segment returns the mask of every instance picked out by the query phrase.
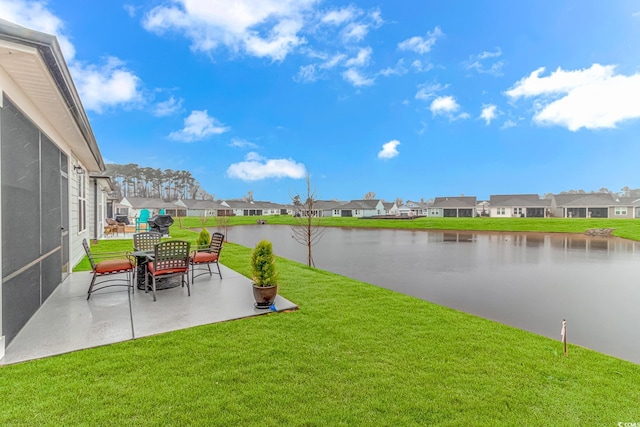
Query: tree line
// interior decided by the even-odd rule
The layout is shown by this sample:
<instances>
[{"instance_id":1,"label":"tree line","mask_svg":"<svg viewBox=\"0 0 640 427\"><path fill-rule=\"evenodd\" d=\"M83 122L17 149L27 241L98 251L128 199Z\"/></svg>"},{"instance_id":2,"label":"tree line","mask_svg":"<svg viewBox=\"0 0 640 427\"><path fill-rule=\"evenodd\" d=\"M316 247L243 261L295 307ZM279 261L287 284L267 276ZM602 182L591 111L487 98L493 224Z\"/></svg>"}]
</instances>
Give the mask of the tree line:
<instances>
[{"instance_id":1,"label":"tree line","mask_svg":"<svg viewBox=\"0 0 640 427\"><path fill-rule=\"evenodd\" d=\"M157 169L141 166L131 163L126 165L112 164L106 164L106 175L111 177L115 188L114 197L120 199L124 197L159 198L169 201L184 199L214 200L214 195L207 193L187 170Z\"/></svg>"}]
</instances>

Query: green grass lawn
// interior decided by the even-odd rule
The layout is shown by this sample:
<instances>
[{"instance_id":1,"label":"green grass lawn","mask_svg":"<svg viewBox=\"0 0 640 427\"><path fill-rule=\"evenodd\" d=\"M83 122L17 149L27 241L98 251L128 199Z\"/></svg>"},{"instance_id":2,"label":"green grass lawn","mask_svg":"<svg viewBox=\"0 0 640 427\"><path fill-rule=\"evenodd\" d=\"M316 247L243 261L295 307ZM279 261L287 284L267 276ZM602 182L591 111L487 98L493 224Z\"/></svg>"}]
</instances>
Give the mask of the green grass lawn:
<instances>
[{"instance_id":1,"label":"green grass lawn","mask_svg":"<svg viewBox=\"0 0 640 427\"><path fill-rule=\"evenodd\" d=\"M564 233L583 233L590 228L614 228L613 235L619 237L636 240L640 240L640 219L594 219L542 218L489 218L485 217L469 218L419 218L412 220L376 220L352 218L336 218L328 217L319 219L319 224L330 227L399 228L410 229L455 230L488 231L518 231ZM259 217L231 217L229 221L230 225L243 225L256 224L257 219L266 220L268 224L279 224L290 225L296 223L296 219L289 216L263 216ZM183 218L179 220L183 226L192 227L202 227L202 221L197 218ZM207 218L207 226L213 228L216 224L215 217Z\"/></svg>"},{"instance_id":2,"label":"green grass lawn","mask_svg":"<svg viewBox=\"0 0 640 427\"><path fill-rule=\"evenodd\" d=\"M459 425L616 425L620 422L640 422L640 366L572 345L566 358L560 342L290 261L278 258L280 294L299 305L301 310L204 326L0 368L0 424L5 425L260 425L274 426L291 425L386 426ZM248 276L250 248L226 243L221 263ZM112 240L94 245L94 250L128 249L132 242ZM195 233L173 226L171 236L196 240Z\"/></svg>"}]
</instances>

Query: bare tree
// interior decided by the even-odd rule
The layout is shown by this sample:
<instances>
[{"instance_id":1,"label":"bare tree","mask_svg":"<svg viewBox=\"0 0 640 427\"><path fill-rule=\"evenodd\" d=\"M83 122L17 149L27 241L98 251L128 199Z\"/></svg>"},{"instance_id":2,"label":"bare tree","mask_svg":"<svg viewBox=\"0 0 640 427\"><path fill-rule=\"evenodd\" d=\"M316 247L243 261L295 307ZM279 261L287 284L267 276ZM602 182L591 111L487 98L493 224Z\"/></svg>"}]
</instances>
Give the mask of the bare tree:
<instances>
[{"instance_id":1,"label":"bare tree","mask_svg":"<svg viewBox=\"0 0 640 427\"><path fill-rule=\"evenodd\" d=\"M297 200L300 205L297 206L300 210L299 216L294 216L296 219L296 224L291 226L292 236L297 242L307 247L308 258L307 265L315 267L312 256L312 248L321 238L325 230L320 224L321 213L319 212L316 204L317 200L316 195L316 190L312 188L309 174L307 172L306 179L306 198L304 202L299 201L303 198L298 194L290 196L294 204Z\"/></svg>"},{"instance_id":2,"label":"bare tree","mask_svg":"<svg viewBox=\"0 0 640 427\"><path fill-rule=\"evenodd\" d=\"M225 211L225 215L217 215L215 218L216 223L218 231L225 235L225 241L228 241L228 232L230 220L230 218Z\"/></svg>"},{"instance_id":3,"label":"bare tree","mask_svg":"<svg viewBox=\"0 0 640 427\"><path fill-rule=\"evenodd\" d=\"M365 200L374 200L376 196L376 193L370 191L365 194L363 198Z\"/></svg>"}]
</instances>

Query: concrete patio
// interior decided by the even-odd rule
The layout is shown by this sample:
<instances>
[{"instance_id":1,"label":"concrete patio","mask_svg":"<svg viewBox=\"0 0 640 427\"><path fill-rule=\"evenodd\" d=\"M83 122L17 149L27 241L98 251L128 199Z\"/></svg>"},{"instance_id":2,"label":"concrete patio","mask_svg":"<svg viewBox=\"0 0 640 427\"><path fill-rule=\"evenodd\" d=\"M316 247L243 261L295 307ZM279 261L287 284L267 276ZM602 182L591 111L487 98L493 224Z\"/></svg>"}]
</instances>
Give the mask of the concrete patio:
<instances>
[{"instance_id":1,"label":"concrete patio","mask_svg":"<svg viewBox=\"0 0 640 427\"><path fill-rule=\"evenodd\" d=\"M197 277L191 288L191 297L187 296L187 288L178 287L157 291L157 302L153 301L152 294L136 288L134 292L123 287L108 288L97 292L87 301L87 291L91 276L90 272L72 273L53 293L6 348L5 356L0 361L1 366L129 340L195 326L266 314L273 310L255 309L251 283L249 279L221 264L223 280L217 275ZM277 311L296 310L298 305L278 296L274 304Z\"/></svg>"}]
</instances>

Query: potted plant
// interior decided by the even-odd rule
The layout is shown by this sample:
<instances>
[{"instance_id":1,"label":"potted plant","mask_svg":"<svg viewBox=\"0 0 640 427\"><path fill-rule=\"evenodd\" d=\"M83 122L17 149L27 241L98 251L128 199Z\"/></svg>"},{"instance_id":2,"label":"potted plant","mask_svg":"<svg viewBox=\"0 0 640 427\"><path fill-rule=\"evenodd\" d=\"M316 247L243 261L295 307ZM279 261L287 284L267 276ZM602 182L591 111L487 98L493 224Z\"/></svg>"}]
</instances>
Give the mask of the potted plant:
<instances>
[{"instance_id":1,"label":"potted plant","mask_svg":"<svg viewBox=\"0 0 640 427\"><path fill-rule=\"evenodd\" d=\"M276 298L278 289L277 284L277 273L275 265L275 257L273 253L272 242L265 240L258 242L251 255L251 265L253 284L253 292L256 308L267 308L271 307Z\"/></svg>"}]
</instances>

